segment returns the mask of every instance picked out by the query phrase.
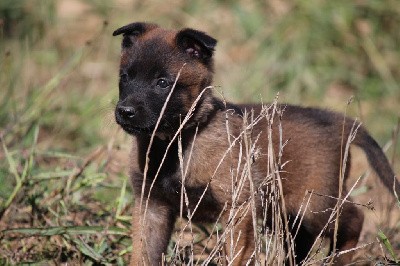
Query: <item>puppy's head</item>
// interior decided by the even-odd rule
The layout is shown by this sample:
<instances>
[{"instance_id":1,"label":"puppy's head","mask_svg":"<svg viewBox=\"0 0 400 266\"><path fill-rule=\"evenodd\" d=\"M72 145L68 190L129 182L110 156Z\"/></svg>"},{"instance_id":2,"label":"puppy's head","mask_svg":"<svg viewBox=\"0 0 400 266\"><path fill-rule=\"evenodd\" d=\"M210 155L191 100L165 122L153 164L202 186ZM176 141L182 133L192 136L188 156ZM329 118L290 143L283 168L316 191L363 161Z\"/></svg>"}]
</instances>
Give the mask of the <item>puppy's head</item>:
<instances>
[{"instance_id":1,"label":"puppy's head","mask_svg":"<svg viewBox=\"0 0 400 266\"><path fill-rule=\"evenodd\" d=\"M176 130L182 120L202 90L211 84L213 71L213 52L216 44L216 40L202 32L191 29L185 29L177 31L163 29L154 24L144 23L133 23L115 30L113 36L123 34L120 68L119 93L119 99L115 112L116 121L125 131L131 134L152 134L163 106L173 86L176 81L176 85L161 120L157 132L170 133ZM203 97L212 97L207 92ZM181 70L180 77L176 80L178 74Z\"/></svg>"}]
</instances>

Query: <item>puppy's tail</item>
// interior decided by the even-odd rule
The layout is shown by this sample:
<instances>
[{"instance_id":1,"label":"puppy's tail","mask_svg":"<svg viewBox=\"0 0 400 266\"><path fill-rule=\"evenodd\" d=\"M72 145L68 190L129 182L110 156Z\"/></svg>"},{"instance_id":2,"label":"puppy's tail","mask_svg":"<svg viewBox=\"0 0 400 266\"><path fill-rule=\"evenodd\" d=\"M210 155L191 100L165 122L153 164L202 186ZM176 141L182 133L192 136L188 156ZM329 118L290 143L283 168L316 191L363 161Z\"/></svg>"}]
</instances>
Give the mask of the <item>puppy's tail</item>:
<instances>
[{"instance_id":1,"label":"puppy's tail","mask_svg":"<svg viewBox=\"0 0 400 266\"><path fill-rule=\"evenodd\" d=\"M373 139L363 127L360 127L354 140L353 143L363 149L366 155L368 161L370 165L379 177L388 190L392 192L395 191L398 197L400 197L400 183L390 165L389 161L377 142Z\"/></svg>"}]
</instances>

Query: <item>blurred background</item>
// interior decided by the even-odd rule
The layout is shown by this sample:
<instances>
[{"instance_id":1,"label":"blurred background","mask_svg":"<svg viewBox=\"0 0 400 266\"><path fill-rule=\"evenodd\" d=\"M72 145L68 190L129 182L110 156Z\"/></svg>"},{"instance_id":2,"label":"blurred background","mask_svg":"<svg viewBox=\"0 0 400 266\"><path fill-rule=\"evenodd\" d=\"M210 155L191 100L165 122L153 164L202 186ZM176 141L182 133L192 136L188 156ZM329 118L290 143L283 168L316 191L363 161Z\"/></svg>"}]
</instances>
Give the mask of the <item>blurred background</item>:
<instances>
[{"instance_id":1,"label":"blurred background","mask_svg":"<svg viewBox=\"0 0 400 266\"><path fill-rule=\"evenodd\" d=\"M117 100L118 71L121 37L112 37L112 31L123 25L136 21L154 22L169 28L192 27L206 32L218 40L215 56L216 72L214 83L216 93L233 102L271 102L279 92L279 102L333 109L358 118L385 149L398 174L400 170L398 139L400 110L400 3L396 0L267 0L163 1L109 0L0 0L0 7L0 176L0 262L10 263L25 262L64 262L125 264L130 247L128 235L130 209L132 198L127 180L127 169L130 138L118 128L114 121L113 110ZM373 257L390 257L400 249L398 213L393 197L389 196L384 199L362 239L365 243L376 240L378 230L383 230L392 242L386 249L373 244L370 251ZM361 183L356 191L362 201L381 196L368 191L375 185L376 177ZM366 167L354 159L361 172L365 172ZM42 227L58 229L50 232L37 229ZM109 229L109 234L102 233L105 228Z\"/></svg>"}]
</instances>

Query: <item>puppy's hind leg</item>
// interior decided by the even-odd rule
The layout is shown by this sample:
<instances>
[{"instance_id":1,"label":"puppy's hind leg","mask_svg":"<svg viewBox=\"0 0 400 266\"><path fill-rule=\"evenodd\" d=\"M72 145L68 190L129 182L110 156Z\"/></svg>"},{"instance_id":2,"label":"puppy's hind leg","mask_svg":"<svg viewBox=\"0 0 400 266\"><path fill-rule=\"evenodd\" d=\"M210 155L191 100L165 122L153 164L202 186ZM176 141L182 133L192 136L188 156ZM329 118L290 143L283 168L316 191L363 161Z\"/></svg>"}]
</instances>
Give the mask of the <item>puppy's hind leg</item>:
<instances>
[{"instance_id":1,"label":"puppy's hind leg","mask_svg":"<svg viewBox=\"0 0 400 266\"><path fill-rule=\"evenodd\" d=\"M310 232L303 226L301 225L294 240L295 244L294 250L295 252L295 257L296 265L301 265L304 259L306 259L308 254L312 247L315 240L316 236ZM288 263L285 264L289 265Z\"/></svg>"},{"instance_id":2,"label":"puppy's hind leg","mask_svg":"<svg viewBox=\"0 0 400 266\"><path fill-rule=\"evenodd\" d=\"M339 218L339 225L337 233L336 253L352 249L356 247L361 232L364 219L364 216L361 210L360 210L355 206L350 203L345 203L343 206L342 212ZM354 251L350 251L336 257L334 261L334 265L344 265L348 264L352 262L352 258L354 254ZM331 252L333 245L333 240L331 240Z\"/></svg>"},{"instance_id":3,"label":"puppy's hind leg","mask_svg":"<svg viewBox=\"0 0 400 266\"><path fill-rule=\"evenodd\" d=\"M249 211L245 216L235 219L234 218L233 226L225 226L224 230L227 230L226 235L225 251L229 265L239 266L242 265L254 265L255 261L254 254L253 254L255 250L254 231L252 215ZM224 217L223 222L228 221L228 217ZM226 225L226 223L223 224Z\"/></svg>"}]
</instances>

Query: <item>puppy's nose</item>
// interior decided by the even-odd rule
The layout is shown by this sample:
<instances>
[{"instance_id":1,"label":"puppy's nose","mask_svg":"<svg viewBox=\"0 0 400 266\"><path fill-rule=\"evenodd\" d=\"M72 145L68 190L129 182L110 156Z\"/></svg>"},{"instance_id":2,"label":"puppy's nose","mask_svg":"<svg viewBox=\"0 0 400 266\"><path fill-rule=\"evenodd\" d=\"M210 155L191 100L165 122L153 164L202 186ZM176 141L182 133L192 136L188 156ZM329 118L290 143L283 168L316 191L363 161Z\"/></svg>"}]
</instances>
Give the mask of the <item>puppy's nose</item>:
<instances>
[{"instance_id":1,"label":"puppy's nose","mask_svg":"<svg viewBox=\"0 0 400 266\"><path fill-rule=\"evenodd\" d=\"M134 117L136 112L134 108L132 107L122 106L118 106L117 110L120 116L125 119L133 118Z\"/></svg>"}]
</instances>

